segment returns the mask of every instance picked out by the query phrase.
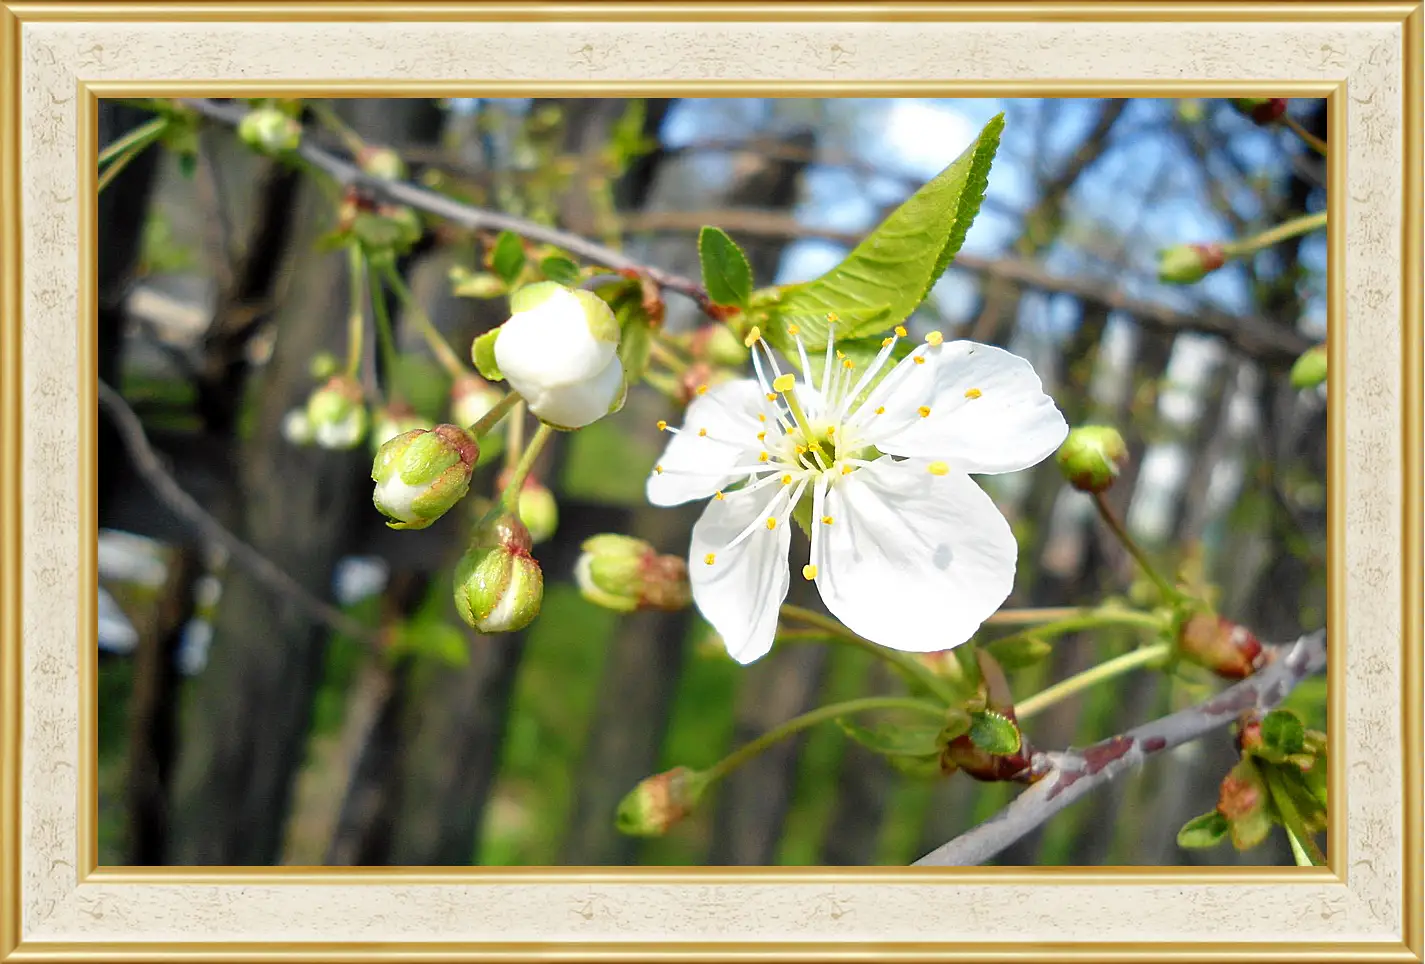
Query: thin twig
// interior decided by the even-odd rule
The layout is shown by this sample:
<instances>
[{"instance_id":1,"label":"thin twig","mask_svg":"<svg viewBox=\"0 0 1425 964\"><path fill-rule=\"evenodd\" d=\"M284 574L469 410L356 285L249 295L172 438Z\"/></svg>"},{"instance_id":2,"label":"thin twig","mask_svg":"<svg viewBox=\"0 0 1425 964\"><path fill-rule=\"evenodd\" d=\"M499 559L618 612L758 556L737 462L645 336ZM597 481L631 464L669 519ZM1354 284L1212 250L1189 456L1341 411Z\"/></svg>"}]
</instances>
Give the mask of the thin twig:
<instances>
[{"instance_id":1,"label":"thin twig","mask_svg":"<svg viewBox=\"0 0 1425 964\"><path fill-rule=\"evenodd\" d=\"M161 502L208 541L223 546L234 560L271 591L290 599L315 620L374 647L378 644L378 636L366 626L335 607L319 599L274 563L229 531L200 505L169 473L152 447L140 420L118 392L103 381L98 380L98 394L100 405L109 412L140 475L147 482Z\"/></svg>"},{"instance_id":2,"label":"thin twig","mask_svg":"<svg viewBox=\"0 0 1425 964\"><path fill-rule=\"evenodd\" d=\"M1227 726L1249 710L1265 711L1279 705L1302 680L1323 671L1326 664L1326 634L1324 629L1301 637L1294 644L1272 647L1273 658L1261 671L1198 705L1151 722L1082 750L1034 753L1030 767L1037 781L996 815L916 861L916 866L971 866L985 863L1083 796L1156 755Z\"/></svg>"}]
</instances>

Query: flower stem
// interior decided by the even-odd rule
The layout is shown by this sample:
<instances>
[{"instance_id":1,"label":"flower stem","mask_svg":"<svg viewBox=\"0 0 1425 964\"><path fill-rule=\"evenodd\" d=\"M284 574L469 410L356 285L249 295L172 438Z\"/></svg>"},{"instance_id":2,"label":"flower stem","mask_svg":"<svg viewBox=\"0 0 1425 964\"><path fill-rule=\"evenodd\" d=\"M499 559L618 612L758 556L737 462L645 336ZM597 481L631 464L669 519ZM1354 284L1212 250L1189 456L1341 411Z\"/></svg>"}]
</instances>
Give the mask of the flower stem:
<instances>
[{"instance_id":1,"label":"flower stem","mask_svg":"<svg viewBox=\"0 0 1425 964\"><path fill-rule=\"evenodd\" d=\"M131 150L140 149L160 137L170 123L169 117L159 116L134 129L105 147L99 154L97 163L100 167Z\"/></svg>"},{"instance_id":2,"label":"flower stem","mask_svg":"<svg viewBox=\"0 0 1425 964\"><path fill-rule=\"evenodd\" d=\"M1099 515L1144 572L1156 585L1166 601L1172 602L1181 598L1181 594L1166 581L1155 569L1144 552L1132 538L1125 527L1117 518L1101 492L1096 492L1092 495Z\"/></svg>"},{"instance_id":3,"label":"flower stem","mask_svg":"<svg viewBox=\"0 0 1425 964\"><path fill-rule=\"evenodd\" d=\"M1011 625L1038 624L1068 618L1082 614L1084 610L1077 607L1053 607L1049 608L1032 608L1001 610L993 614L985 620L985 625Z\"/></svg>"},{"instance_id":4,"label":"flower stem","mask_svg":"<svg viewBox=\"0 0 1425 964\"><path fill-rule=\"evenodd\" d=\"M793 619L822 630L837 640L857 647L890 664L909 680L919 683L948 705L957 702L958 695L950 684L910 655L875 644L853 632L834 620L808 609L785 603L781 608L782 617Z\"/></svg>"},{"instance_id":5,"label":"flower stem","mask_svg":"<svg viewBox=\"0 0 1425 964\"><path fill-rule=\"evenodd\" d=\"M524 447L525 423L525 406L518 404L512 409L509 426L507 432L504 465L506 470L513 471L518 462Z\"/></svg>"},{"instance_id":6,"label":"flower stem","mask_svg":"<svg viewBox=\"0 0 1425 964\"><path fill-rule=\"evenodd\" d=\"M508 512L516 512L519 494L537 457L554 430L551 426L541 423L522 454L505 488L501 501L502 508Z\"/></svg>"},{"instance_id":7,"label":"flower stem","mask_svg":"<svg viewBox=\"0 0 1425 964\"><path fill-rule=\"evenodd\" d=\"M1165 628L1163 621L1158 617L1148 613L1104 607L1096 609L1065 610L1071 615L989 641L983 644L993 655L993 647L1030 638L1044 639L1102 626L1135 626L1160 631Z\"/></svg>"},{"instance_id":8,"label":"flower stem","mask_svg":"<svg viewBox=\"0 0 1425 964\"><path fill-rule=\"evenodd\" d=\"M1324 157L1328 154L1327 143L1307 130L1294 118L1287 114L1283 114L1280 120L1283 126L1292 132L1314 151Z\"/></svg>"},{"instance_id":9,"label":"flower stem","mask_svg":"<svg viewBox=\"0 0 1425 964\"><path fill-rule=\"evenodd\" d=\"M711 782L724 777L742 764L779 742L821 722L865 711L898 709L917 712L943 721L945 709L925 701L902 697L867 697L824 706L800 715L770 730L736 750L704 772Z\"/></svg>"},{"instance_id":10,"label":"flower stem","mask_svg":"<svg viewBox=\"0 0 1425 964\"><path fill-rule=\"evenodd\" d=\"M1268 790L1295 852L1298 847L1302 849L1309 863L1303 865L1299 854L1296 862L1301 865L1321 866L1326 864L1326 858L1310 835L1296 806L1278 774L1269 766L1263 766L1262 770Z\"/></svg>"},{"instance_id":11,"label":"flower stem","mask_svg":"<svg viewBox=\"0 0 1425 964\"><path fill-rule=\"evenodd\" d=\"M520 394L510 391L502 397L483 415L475 423L465 428L478 439L484 436L522 400Z\"/></svg>"},{"instance_id":12,"label":"flower stem","mask_svg":"<svg viewBox=\"0 0 1425 964\"><path fill-rule=\"evenodd\" d=\"M360 365L364 332L363 289L364 260L359 245L353 244L348 247L349 299L348 330L348 345L346 374L352 377L356 375ZM384 302L377 278L373 275L366 275L370 285L370 294L373 310L379 319L385 314ZM387 372L387 378L391 377L393 372Z\"/></svg>"},{"instance_id":13,"label":"flower stem","mask_svg":"<svg viewBox=\"0 0 1425 964\"><path fill-rule=\"evenodd\" d=\"M386 264L384 271L386 280L416 324L440 364L452 377L459 378L467 373L459 358L419 304L392 264Z\"/></svg>"},{"instance_id":14,"label":"flower stem","mask_svg":"<svg viewBox=\"0 0 1425 964\"><path fill-rule=\"evenodd\" d=\"M1140 667L1146 666L1170 656L1171 644L1164 642L1140 648L1114 658L1047 688L1015 705L1015 716L1022 721L1076 693Z\"/></svg>"},{"instance_id":15,"label":"flower stem","mask_svg":"<svg viewBox=\"0 0 1425 964\"><path fill-rule=\"evenodd\" d=\"M1326 226L1327 222L1327 213L1323 211L1316 214L1306 215L1291 219L1261 233L1251 237L1222 245L1223 253L1230 257L1241 257L1252 254L1272 245Z\"/></svg>"}]
</instances>

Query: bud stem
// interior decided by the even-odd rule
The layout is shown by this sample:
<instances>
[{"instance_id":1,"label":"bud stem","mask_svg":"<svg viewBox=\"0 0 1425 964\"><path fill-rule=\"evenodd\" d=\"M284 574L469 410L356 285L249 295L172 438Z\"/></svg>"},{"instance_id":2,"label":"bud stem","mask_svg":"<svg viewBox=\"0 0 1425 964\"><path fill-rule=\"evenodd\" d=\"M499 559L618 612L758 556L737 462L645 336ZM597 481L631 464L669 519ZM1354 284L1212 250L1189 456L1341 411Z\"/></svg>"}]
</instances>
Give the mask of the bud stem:
<instances>
[{"instance_id":1,"label":"bud stem","mask_svg":"<svg viewBox=\"0 0 1425 964\"><path fill-rule=\"evenodd\" d=\"M865 711L897 709L918 712L942 721L945 717L945 709L929 702L903 697L868 697L823 706L793 718L771 729L733 752L704 772L710 783L725 776L747 761L779 742L821 722Z\"/></svg>"},{"instance_id":2,"label":"bud stem","mask_svg":"<svg viewBox=\"0 0 1425 964\"><path fill-rule=\"evenodd\" d=\"M1306 145L1321 156L1326 157L1328 153L1327 143L1302 127L1300 123L1288 114L1283 114L1280 119L1280 123L1302 140Z\"/></svg>"},{"instance_id":3,"label":"bud stem","mask_svg":"<svg viewBox=\"0 0 1425 964\"><path fill-rule=\"evenodd\" d=\"M1303 820L1280 776L1271 766L1263 766L1262 770L1269 793L1292 845L1298 865L1322 866L1326 864L1326 859L1305 827ZM1303 854L1307 860L1306 864L1301 863ZM1297 853L1299 847L1305 854Z\"/></svg>"},{"instance_id":4,"label":"bud stem","mask_svg":"<svg viewBox=\"0 0 1425 964\"><path fill-rule=\"evenodd\" d=\"M364 331L363 284L364 263L359 246L353 243L349 247L348 267L349 297L347 360L345 372L348 377L356 378L361 364ZM371 298L374 312L379 316L384 313L384 305L377 290L375 278L371 277ZM387 378L391 377L393 373L387 372Z\"/></svg>"},{"instance_id":5,"label":"bud stem","mask_svg":"<svg viewBox=\"0 0 1425 964\"><path fill-rule=\"evenodd\" d=\"M1030 638L1046 639L1077 631L1105 626L1121 625L1142 627L1160 632L1167 628L1163 620L1149 613L1105 607L1097 609L1042 610L1049 613L1064 612L1070 614L1063 618L1036 624L1034 628L1010 634L985 642L984 646L995 646Z\"/></svg>"},{"instance_id":6,"label":"bud stem","mask_svg":"<svg viewBox=\"0 0 1425 964\"><path fill-rule=\"evenodd\" d=\"M513 471L523 453L525 429L525 406L518 403L512 407L509 426L507 430L504 464L505 469Z\"/></svg>"},{"instance_id":7,"label":"bud stem","mask_svg":"<svg viewBox=\"0 0 1425 964\"><path fill-rule=\"evenodd\" d=\"M1182 595L1167 582L1154 568L1144 552L1131 537L1124 526L1117 518L1102 493L1093 493L1093 499L1099 515L1144 572L1156 585L1167 602L1181 601Z\"/></svg>"},{"instance_id":8,"label":"bud stem","mask_svg":"<svg viewBox=\"0 0 1425 964\"><path fill-rule=\"evenodd\" d=\"M835 640L860 648L891 665L909 680L919 683L948 704L956 702L958 696L948 682L943 680L930 669L907 654L877 645L861 637L836 621L811 610L785 603L781 608L781 615L786 618L794 619L823 631Z\"/></svg>"},{"instance_id":9,"label":"bud stem","mask_svg":"<svg viewBox=\"0 0 1425 964\"><path fill-rule=\"evenodd\" d=\"M1032 608L1001 610L993 614L985 620L985 625L1011 625L1038 624L1072 617L1082 614L1084 610L1077 607L1052 607L1048 608Z\"/></svg>"},{"instance_id":10,"label":"bud stem","mask_svg":"<svg viewBox=\"0 0 1425 964\"><path fill-rule=\"evenodd\" d=\"M307 100L305 105L321 124L332 130L342 141L347 150L354 155L359 155L367 145L355 132L352 128L343 121L331 106L323 101L315 100Z\"/></svg>"},{"instance_id":11,"label":"bud stem","mask_svg":"<svg viewBox=\"0 0 1425 964\"><path fill-rule=\"evenodd\" d=\"M1301 216L1287 221L1250 238L1228 243L1222 245L1223 253L1229 257L1241 257L1249 255L1272 245L1326 226L1327 222L1327 213L1323 211L1317 214Z\"/></svg>"},{"instance_id":12,"label":"bud stem","mask_svg":"<svg viewBox=\"0 0 1425 964\"><path fill-rule=\"evenodd\" d=\"M1170 655L1172 647L1169 643L1163 642L1140 648L1118 656L1081 673L1070 677L1033 695L1015 706L1015 717L1022 721L1076 693L1140 667L1146 666L1164 659Z\"/></svg>"},{"instance_id":13,"label":"bud stem","mask_svg":"<svg viewBox=\"0 0 1425 964\"><path fill-rule=\"evenodd\" d=\"M160 137L170 123L169 117L158 116L127 133L104 148L98 155L97 165L100 167L133 149L141 149Z\"/></svg>"},{"instance_id":14,"label":"bud stem","mask_svg":"<svg viewBox=\"0 0 1425 964\"><path fill-rule=\"evenodd\" d=\"M661 338L655 335L649 339L650 355L675 374L681 374L687 371L689 365L666 345Z\"/></svg>"},{"instance_id":15,"label":"bud stem","mask_svg":"<svg viewBox=\"0 0 1425 964\"><path fill-rule=\"evenodd\" d=\"M486 434L519 403L523 400L518 393L511 391L502 396L489 410L470 426L466 426L467 430L479 440Z\"/></svg>"},{"instance_id":16,"label":"bud stem","mask_svg":"<svg viewBox=\"0 0 1425 964\"><path fill-rule=\"evenodd\" d=\"M397 372L398 355L384 293L376 276L368 271L367 275L370 298L376 323L376 328L382 356L382 362L385 367L385 379L394 380ZM354 243L350 246L353 273L358 274L366 264L360 245ZM359 296L359 287L353 285L353 312L358 312Z\"/></svg>"},{"instance_id":17,"label":"bud stem","mask_svg":"<svg viewBox=\"0 0 1425 964\"><path fill-rule=\"evenodd\" d=\"M554 432L552 427L542 422L522 454L518 463L514 468L501 499L503 511L513 513L517 511L519 494L527 477L544 445Z\"/></svg>"},{"instance_id":18,"label":"bud stem","mask_svg":"<svg viewBox=\"0 0 1425 964\"><path fill-rule=\"evenodd\" d=\"M416 300L392 264L387 264L384 270L385 279L414 321L440 364L452 377L459 378L467 373L459 358Z\"/></svg>"}]
</instances>

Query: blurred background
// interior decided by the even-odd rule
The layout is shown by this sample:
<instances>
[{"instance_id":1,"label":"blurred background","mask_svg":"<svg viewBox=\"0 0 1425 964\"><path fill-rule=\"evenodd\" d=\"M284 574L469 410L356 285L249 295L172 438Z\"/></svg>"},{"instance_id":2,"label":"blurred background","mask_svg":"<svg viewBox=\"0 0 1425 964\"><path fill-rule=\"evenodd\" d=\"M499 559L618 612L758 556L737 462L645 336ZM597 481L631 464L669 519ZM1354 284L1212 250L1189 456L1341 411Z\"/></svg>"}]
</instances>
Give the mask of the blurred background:
<instances>
[{"instance_id":1,"label":"blurred background","mask_svg":"<svg viewBox=\"0 0 1425 964\"><path fill-rule=\"evenodd\" d=\"M316 177L245 150L230 130L210 126L198 138L196 163L151 148L102 192L98 220L100 376L139 414L166 470L214 516L302 585L371 628L401 620L430 634L427 652L392 660L312 619L216 549L153 496L108 417L100 414L99 855L100 864L904 865L1004 806L1015 789L956 776L930 782L899 774L828 724L759 757L724 781L693 815L660 840L625 838L613 825L617 801L642 778L675 765L706 766L774 724L819 704L893 687L881 666L854 649L790 646L746 668L731 662L695 612L618 615L584 602L570 579L581 541L594 533L626 531L680 556L700 505L660 510L642 502L643 481L662 445L654 420L678 417L667 398L636 391L622 413L550 444L537 472L558 498L559 529L536 553L546 574L544 612L525 633L482 639L457 620L450 601L450 567L463 549L450 527L392 533L371 505L369 452L293 448L281 435L282 416L311 392L310 357L345 345L346 259L317 245L334 224L335 194ZM1325 338L1325 235L1280 244L1185 287L1157 282L1156 251L1174 243L1231 240L1324 207L1324 162L1283 129L1259 126L1225 101L928 99L466 100L332 100L327 106L366 142L399 147L419 183L598 240L658 266L697 278L696 230L720 225L750 253L756 285L809 279L834 265L864 232L961 153L995 112L1007 118L985 203L958 258L913 320L915 327L1001 345L1030 359L1072 424L1107 420L1124 432L1132 462L1109 496L1143 544L1169 558L1198 558L1225 614L1277 642L1322 625L1325 605L1325 394L1292 390L1285 375L1300 352ZM1234 752L1225 732L1165 755L1071 808L999 857L1001 865L1292 863L1279 837L1253 851L1178 849L1174 836L1185 820L1212 808ZM1012 606L1070 606L1129 591L1135 570L1050 460L1033 471L982 480L1015 527L1022 553ZM1202 688L1140 672L1055 706L1026 727L1036 747L1082 746L1204 697ZM399 269L456 348L506 318L505 301L454 297L450 269L479 267L473 239L432 225ZM1014 676L1015 693L1028 693L1134 645L1132 634L1066 635L1047 660ZM440 419L450 382L398 316L407 397ZM100 146L143 124L147 112L106 100L100 108ZM1303 685L1290 704L1324 729L1324 681ZM1325 101L1291 101L1291 116L1324 138ZM668 328L692 326L695 306L669 294ZM820 608L813 588L796 579L788 601ZM340 154L341 137L314 135Z\"/></svg>"}]
</instances>

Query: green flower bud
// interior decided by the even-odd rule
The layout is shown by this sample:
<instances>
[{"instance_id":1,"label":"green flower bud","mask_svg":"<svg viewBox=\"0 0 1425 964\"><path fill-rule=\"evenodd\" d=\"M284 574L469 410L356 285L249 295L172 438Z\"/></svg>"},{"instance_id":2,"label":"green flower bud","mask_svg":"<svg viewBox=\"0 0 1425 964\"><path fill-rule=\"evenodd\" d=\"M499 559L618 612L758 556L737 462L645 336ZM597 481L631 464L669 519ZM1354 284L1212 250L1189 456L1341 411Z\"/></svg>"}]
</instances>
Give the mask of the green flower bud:
<instances>
[{"instance_id":1,"label":"green flower bud","mask_svg":"<svg viewBox=\"0 0 1425 964\"><path fill-rule=\"evenodd\" d=\"M366 147L357 155L357 162L362 171L372 177L388 181L401 181L407 177L407 169L403 160L397 152L388 148Z\"/></svg>"},{"instance_id":2,"label":"green flower bud","mask_svg":"<svg viewBox=\"0 0 1425 964\"><path fill-rule=\"evenodd\" d=\"M652 609L674 612L691 604L691 593L685 561L679 557L659 554L646 542L632 537L614 534L604 534L587 539L582 546L582 553L575 567L575 579L583 596L597 605L619 612Z\"/></svg>"},{"instance_id":3,"label":"green flower bud","mask_svg":"<svg viewBox=\"0 0 1425 964\"><path fill-rule=\"evenodd\" d=\"M1226 260L1225 252L1220 244L1181 244L1160 251L1158 257L1158 277L1160 282L1175 284L1193 284L1224 265Z\"/></svg>"},{"instance_id":4,"label":"green flower bud","mask_svg":"<svg viewBox=\"0 0 1425 964\"><path fill-rule=\"evenodd\" d=\"M1326 381L1328 360L1326 345L1318 345L1308 350L1300 356L1291 369L1290 376L1292 386L1300 390L1315 388Z\"/></svg>"},{"instance_id":5,"label":"green flower bud","mask_svg":"<svg viewBox=\"0 0 1425 964\"><path fill-rule=\"evenodd\" d=\"M1243 758L1221 782L1217 810L1228 821L1233 845L1240 850L1250 849L1261 843L1270 831L1273 822L1268 808L1269 792L1262 775L1252 758Z\"/></svg>"},{"instance_id":6,"label":"green flower bud","mask_svg":"<svg viewBox=\"0 0 1425 964\"><path fill-rule=\"evenodd\" d=\"M373 495L374 506L390 519L388 526L398 529L419 529L427 527L467 494L470 480L479 452L477 442L464 429L451 425L441 425L432 430L418 429L401 434L382 444L373 462L372 478L376 483Z\"/></svg>"},{"instance_id":7,"label":"green flower bud","mask_svg":"<svg viewBox=\"0 0 1425 964\"><path fill-rule=\"evenodd\" d=\"M361 387L355 380L343 375L339 375L332 378L309 397L306 412L312 426L316 444L324 448L351 449L360 443L368 428L368 416Z\"/></svg>"},{"instance_id":8,"label":"green flower bud","mask_svg":"<svg viewBox=\"0 0 1425 964\"><path fill-rule=\"evenodd\" d=\"M558 506L553 493L546 487L533 480L528 480L520 492L517 507L520 519L530 532L532 545L537 545L546 541L554 535L558 525Z\"/></svg>"},{"instance_id":9,"label":"green flower bud","mask_svg":"<svg viewBox=\"0 0 1425 964\"><path fill-rule=\"evenodd\" d=\"M1114 428L1106 426L1084 426L1071 430L1055 458L1066 480L1075 488L1085 492L1100 493L1110 488L1127 459L1127 448L1121 436Z\"/></svg>"},{"instance_id":10,"label":"green flower bud","mask_svg":"<svg viewBox=\"0 0 1425 964\"><path fill-rule=\"evenodd\" d=\"M322 351L314 355L309 362L309 373L314 380L325 381L337 374L340 369L340 363L334 354L328 351Z\"/></svg>"},{"instance_id":11,"label":"green flower bud","mask_svg":"<svg viewBox=\"0 0 1425 964\"><path fill-rule=\"evenodd\" d=\"M1179 636L1179 650L1185 658L1206 668L1225 679L1240 680L1255 672L1264 659L1263 647L1257 637L1248 629L1227 619L1206 613L1196 613L1183 624Z\"/></svg>"},{"instance_id":12,"label":"green flower bud","mask_svg":"<svg viewBox=\"0 0 1425 964\"><path fill-rule=\"evenodd\" d=\"M373 418L369 441L373 451L379 450L384 443L406 433L418 430L430 430L433 426L429 421L423 418L408 405L397 403L375 411Z\"/></svg>"},{"instance_id":13,"label":"green flower bud","mask_svg":"<svg viewBox=\"0 0 1425 964\"><path fill-rule=\"evenodd\" d=\"M750 352L741 339L724 324L713 324L701 327L693 334L691 348L695 358L704 359L716 366L731 368L737 368L745 364L750 358Z\"/></svg>"},{"instance_id":14,"label":"green flower bud","mask_svg":"<svg viewBox=\"0 0 1425 964\"><path fill-rule=\"evenodd\" d=\"M1237 98L1231 100L1232 106L1240 113L1248 117L1258 124L1263 126L1271 124L1278 120L1285 114L1287 107L1287 99L1281 98Z\"/></svg>"},{"instance_id":15,"label":"green flower bud","mask_svg":"<svg viewBox=\"0 0 1425 964\"><path fill-rule=\"evenodd\" d=\"M641 782L622 800L617 809L616 822L619 831L630 836L651 837L661 836L691 813L710 783L706 773L681 767L676 768L647 778Z\"/></svg>"},{"instance_id":16,"label":"green flower bud","mask_svg":"<svg viewBox=\"0 0 1425 964\"><path fill-rule=\"evenodd\" d=\"M250 147L261 152L274 155L290 152L299 146L303 130L297 120L276 108L262 107L249 112L239 123L238 134L241 140Z\"/></svg>"},{"instance_id":17,"label":"green flower bud","mask_svg":"<svg viewBox=\"0 0 1425 964\"><path fill-rule=\"evenodd\" d=\"M529 625L538 614L542 602L543 580L540 566L529 554L532 542L526 527L514 516L506 514L479 531L456 568L454 597L457 608L465 622L481 633L491 634L517 631Z\"/></svg>"}]
</instances>

